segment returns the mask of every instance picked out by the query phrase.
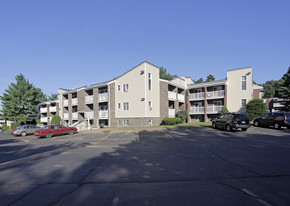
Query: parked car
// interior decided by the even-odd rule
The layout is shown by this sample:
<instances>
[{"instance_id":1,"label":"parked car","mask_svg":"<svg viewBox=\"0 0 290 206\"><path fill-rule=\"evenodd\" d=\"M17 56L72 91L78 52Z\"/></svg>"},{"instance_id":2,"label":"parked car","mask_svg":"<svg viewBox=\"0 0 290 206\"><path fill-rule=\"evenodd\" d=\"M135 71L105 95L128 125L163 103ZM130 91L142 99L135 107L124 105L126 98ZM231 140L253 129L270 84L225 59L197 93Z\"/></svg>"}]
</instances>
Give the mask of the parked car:
<instances>
[{"instance_id":1,"label":"parked car","mask_svg":"<svg viewBox=\"0 0 290 206\"><path fill-rule=\"evenodd\" d=\"M11 134L15 135L19 135L24 136L34 134L36 130L37 130L41 129L35 125L30 124L28 125L22 125L15 128L11 130Z\"/></svg>"},{"instance_id":2,"label":"parked car","mask_svg":"<svg viewBox=\"0 0 290 206\"><path fill-rule=\"evenodd\" d=\"M43 136L41 137L51 138L52 136L65 134L69 134L71 135L78 131L76 127L66 127L62 125L58 124L59 125L47 125L41 129L36 131L35 131L34 135L37 136Z\"/></svg>"},{"instance_id":3,"label":"parked car","mask_svg":"<svg viewBox=\"0 0 290 206\"><path fill-rule=\"evenodd\" d=\"M241 128L242 131L246 131L251 125L250 123L250 119L247 114L239 113L226 113L222 114L218 117L212 120L212 126L214 129L218 128L227 130L228 131L232 131L233 129L237 129Z\"/></svg>"},{"instance_id":4,"label":"parked car","mask_svg":"<svg viewBox=\"0 0 290 206\"><path fill-rule=\"evenodd\" d=\"M253 121L254 126L259 127L257 126L262 126L267 127L272 126L276 129L280 129L282 127L288 127L286 128L290 129L290 112L275 112L271 113L267 113L260 117L254 118Z\"/></svg>"}]
</instances>

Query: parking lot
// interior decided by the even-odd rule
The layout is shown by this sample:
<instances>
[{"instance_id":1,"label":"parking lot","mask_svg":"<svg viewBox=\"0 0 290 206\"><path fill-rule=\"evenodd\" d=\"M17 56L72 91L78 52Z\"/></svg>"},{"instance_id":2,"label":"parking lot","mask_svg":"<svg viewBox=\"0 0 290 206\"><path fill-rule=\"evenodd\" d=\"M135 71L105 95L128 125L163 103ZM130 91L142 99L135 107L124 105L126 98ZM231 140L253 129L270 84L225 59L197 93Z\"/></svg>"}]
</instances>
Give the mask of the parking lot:
<instances>
[{"instance_id":1,"label":"parking lot","mask_svg":"<svg viewBox=\"0 0 290 206\"><path fill-rule=\"evenodd\" d=\"M104 132L100 131L81 132L74 135L57 136L50 139L31 136L23 137L15 137L5 133L0 133L0 205L166 205L290 205L290 130L285 129L277 130L269 128L256 128L252 127L246 132L239 131L227 132L206 127L182 127L159 130L146 130L130 129L126 131L114 132L108 130Z\"/></svg>"}]
</instances>

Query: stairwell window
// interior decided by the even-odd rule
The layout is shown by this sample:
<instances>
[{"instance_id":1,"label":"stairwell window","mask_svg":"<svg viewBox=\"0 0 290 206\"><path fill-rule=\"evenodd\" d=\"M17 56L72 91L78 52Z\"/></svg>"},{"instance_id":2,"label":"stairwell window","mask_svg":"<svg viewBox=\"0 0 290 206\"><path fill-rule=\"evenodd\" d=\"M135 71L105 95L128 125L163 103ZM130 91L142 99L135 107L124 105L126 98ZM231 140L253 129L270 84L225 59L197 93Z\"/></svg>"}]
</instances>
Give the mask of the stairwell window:
<instances>
[{"instance_id":1,"label":"stairwell window","mask_svg":"<svg viewBox=\"0 0 290 206\"><path fill-rule=\"evenodd\" d=\"M123 91L124 93L128 92L129 88L129 84L127 83L128 84L123 84Z\"/></svg>"},{"instance_id":2,"label":"stairwell window","mask_svg":"<svg viewBox=\"0 0 290 206\"><path fill-rule=\"evenodd\" d=\"M124 111L128 111L129 109L129 102L124 102L123 105L123 109Z\"/></svg>"},{"instance_id":3,"label":"stairwell window","mask_svg":"<svg viewBox=\"0 0 290 206\"><path fill-rule=\"evenodd\" d=\"M150 73L148 73L148 88L150 92L152 89L152 74Z\"/></svg>"},{"instance_id":4,"label":"stairwell window","mask_svg":"<svg viewBox=\"0 0 290 206\"><path fill-rule=\"evenodd\" d=\"M247 88L246 87L247 83L246 76L242 76L242 90L246 90Z\"/></svg>"}]
</instances>

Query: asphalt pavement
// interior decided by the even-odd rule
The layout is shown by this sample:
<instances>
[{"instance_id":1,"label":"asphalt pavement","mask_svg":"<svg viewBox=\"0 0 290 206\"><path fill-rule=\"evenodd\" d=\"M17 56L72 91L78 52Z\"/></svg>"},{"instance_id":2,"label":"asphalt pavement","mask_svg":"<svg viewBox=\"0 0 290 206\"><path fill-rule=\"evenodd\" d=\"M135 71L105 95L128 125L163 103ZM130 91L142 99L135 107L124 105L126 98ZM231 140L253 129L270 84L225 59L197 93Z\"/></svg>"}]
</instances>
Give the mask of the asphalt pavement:
<instances>
[{"instance_id":1,"label":"asphalt pavement","mask_svg":"<svg viewBox=\"0 0 290 206\"><path fill-rule=\"evenodd\" d=\"M279 130L268 128L250 128L247 132L235 131L231 133L206 127L181 127L161 130L143 130L131 129L114 132L109 130L84 132L73 135L58 136L48 139L31 136L23 137L15 137L5 133L0 133L0 205L122 205L265 205L290 205L290 130L285 129Z\"/></svg>"}]
</instances>

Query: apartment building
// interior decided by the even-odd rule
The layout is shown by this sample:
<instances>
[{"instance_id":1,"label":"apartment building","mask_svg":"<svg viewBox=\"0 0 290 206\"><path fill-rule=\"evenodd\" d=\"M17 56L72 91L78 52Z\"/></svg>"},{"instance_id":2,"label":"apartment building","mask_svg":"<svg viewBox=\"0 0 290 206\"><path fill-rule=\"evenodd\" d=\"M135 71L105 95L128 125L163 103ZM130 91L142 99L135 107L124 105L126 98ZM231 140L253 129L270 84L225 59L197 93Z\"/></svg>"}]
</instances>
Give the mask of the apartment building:
<instances>
[{"instance_id":1,"label":"apartment building","mask_svg":"<svg viewBox=\"0 0 290 206\"><path fill-rule=\"evenodd\" d=\"M56 101L49 101L40 103L39 107L40 113L40 119L41 123L46 124L44 125L50 124L51 120L51 118L55 115L59 115L59 109L60 111L59 104L59 100L54 100Z\"/></svg>"},{"instance_id":2,"label":"apartment building","mask_svg":"<svg viewBox=\"0 0 290 206\"><path fill-rule=\"evenodd\" d=\"M188 86L187 91L188 96L187 100L188 122L203 121L209 121L219 115L223 107L226 106L230 112L245 112L248 101L252 99L261 97L261 93L262 87L253 84L252 67L246 67L227 71L227 78L223 80L193 84Z\"/></svg>"}]
</instances>

